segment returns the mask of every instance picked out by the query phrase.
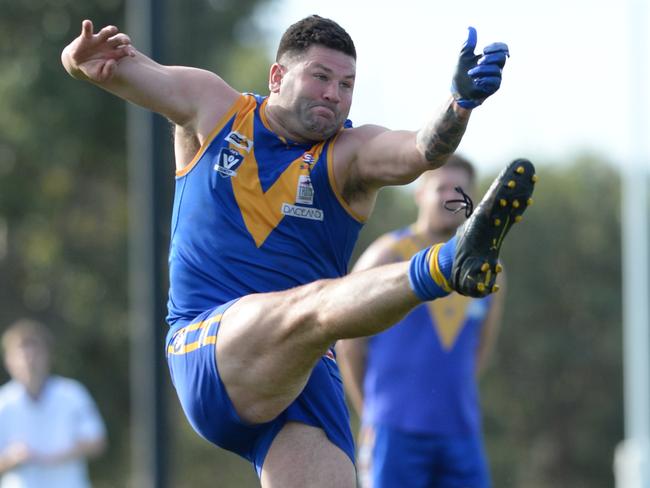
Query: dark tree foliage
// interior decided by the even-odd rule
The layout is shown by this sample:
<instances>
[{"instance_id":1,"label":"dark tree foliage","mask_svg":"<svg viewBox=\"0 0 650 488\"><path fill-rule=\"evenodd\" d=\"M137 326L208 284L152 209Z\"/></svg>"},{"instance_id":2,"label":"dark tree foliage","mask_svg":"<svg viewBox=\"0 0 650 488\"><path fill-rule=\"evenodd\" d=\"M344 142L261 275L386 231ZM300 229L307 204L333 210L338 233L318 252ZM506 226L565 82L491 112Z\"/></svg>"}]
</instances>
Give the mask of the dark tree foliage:
<instances>
[{"instance_id":1,"label":"dark tree foliage","mask_svg":"<svg viewBox=\"0 0 650 488\"><path fill-rule=\"evenodd\" d=\"M505 246L503 258L508 274L508 291L503 328L493 366L483 385L485 409L485 426L497 486L548 487L552 486L607 487L614 485L612 466L615 445L623 438L622 413L622 351L620 195L620 178L612 168L590 157L583 157L568 167L542 168L534 197L535 203L519 228L515 228Z\"/></svg>"},{"instance_id":2,"label":"dark tree foliage","mask_svg":"<svg viewBox=\"0 0 650 488\"><path fill-rule=\"evenodd\" d=\"M93 19L96 29L112 23L124 29L124 0L0 0L0 160L0 332L17 317L30 316L49 324L58 338L54 361L54 372L79 379L90 389L108 425L110 447L106 455L91 464L91 473L96 487L127 487L130 467L128 358L129 352L127 265L127 193L125 104L113 96L89 84L71 80L60 64L61 49L79 33L83 18ZM167 52L161 62L192 65L214 70L240 90L264 92L269 60L252 23L247 20L261 0L194 0L169 3L163 15ZM229 471L229 461L220 465L217 456L198 465L189 455L198 450L218 451L193 433L172 435L172 474L182 481L171 486L239 486L234 482L219 482ZM187 422L173 407L171 424L185 430ZM161 170L174 179L170 159L161 163ZM244 463L243 473L254 479L253 470ZM237 460L232 471L243 471ZM2 370L0 381L8 379ZM213 482L195 482L195 478Z\"/></svg>"}]
</instances>

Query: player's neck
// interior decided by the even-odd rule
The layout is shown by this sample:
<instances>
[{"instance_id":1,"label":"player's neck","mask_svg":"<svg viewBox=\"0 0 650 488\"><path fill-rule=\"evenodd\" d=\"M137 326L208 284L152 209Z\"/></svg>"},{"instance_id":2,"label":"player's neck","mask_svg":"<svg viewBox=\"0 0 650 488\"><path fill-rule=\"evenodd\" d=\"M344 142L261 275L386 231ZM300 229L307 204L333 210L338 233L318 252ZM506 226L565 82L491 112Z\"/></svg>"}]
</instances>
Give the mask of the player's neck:
<instances>
[{"instance_id":1,"label":"player's neck","mask_svg":"<svg viewBox=\"0 0 650 488\"><path fill-rule=\"evenodd\" d=\"M271 131L283 139L299 143L305 143L310 142L301 135L291 129L291 119L292 115L290 111L273 101L270 95L264 107L264 115Z\"/></svg>"}]
</instances>

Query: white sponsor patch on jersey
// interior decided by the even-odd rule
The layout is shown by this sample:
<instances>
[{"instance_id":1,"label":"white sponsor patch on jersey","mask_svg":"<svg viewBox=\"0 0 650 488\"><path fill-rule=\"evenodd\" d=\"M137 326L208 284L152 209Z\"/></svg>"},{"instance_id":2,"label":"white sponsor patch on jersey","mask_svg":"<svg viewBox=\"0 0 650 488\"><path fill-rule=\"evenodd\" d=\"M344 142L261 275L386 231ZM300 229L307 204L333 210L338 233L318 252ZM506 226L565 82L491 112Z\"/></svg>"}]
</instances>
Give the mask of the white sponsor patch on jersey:
<instances>
[{"instance_id":1,"label":"white sponsor patch on jersey","mask_svg":"<svg viewBox=\"0 0 650 488\"><path fill-rule=\"evenodd\" d=\"M282 203L281 210L283 215L295 217L312 220L323 221L324 219L324 212L320 209L315 208L311 207L303 207L294 205L287 203Z\"/></svg>"},{"instance_id":2,"label":"white sponsor patch on jersey","mask_svg":"<svg viewBox=\"0 0 650 488\"><path fill-rule=\"evenodd\" d=\"M313 205L314 191L311 180L309 175L300 175L299 177L296 195L296 203L307 205Z\"/></svg>"}]
</instances>

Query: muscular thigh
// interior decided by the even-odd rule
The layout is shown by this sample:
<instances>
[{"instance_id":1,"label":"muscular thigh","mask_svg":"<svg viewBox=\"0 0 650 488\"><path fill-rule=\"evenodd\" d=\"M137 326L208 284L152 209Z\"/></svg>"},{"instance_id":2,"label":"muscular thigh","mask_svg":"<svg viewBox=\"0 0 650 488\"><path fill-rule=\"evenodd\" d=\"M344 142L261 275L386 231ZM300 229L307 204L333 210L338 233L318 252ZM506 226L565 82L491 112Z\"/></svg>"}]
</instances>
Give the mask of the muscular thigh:
<instances>
[{"instance_id":1,"label":"muscular thigh","mask_svg":"<svg viewBox=\"0 0 650 488\"><path fill-rule=\"evenodd\" d=\"M318 428L295 422L288 422L277 436L272 444L262 469L261 482L263 488L354 488L356 484L356 476L354 467L349 457L339 448L329 441L324 432Z\"/></svg>"},{"instance_id":2,"label":"muscular thigh","mask_svg":"<svg viewBox=\"0 0 650 488\"><path fill-rule=\"evenodd\" d=\"M229 308L223 317L216 345L217 366L223 382L238 413L244 420L254 423L265 422L274 418L288 406L303 390L316 363L328 352L329 342L310 321L310 317L298 303L302 287L284 292L250 295L242 298Z\"/></svg>"}]
</instances>

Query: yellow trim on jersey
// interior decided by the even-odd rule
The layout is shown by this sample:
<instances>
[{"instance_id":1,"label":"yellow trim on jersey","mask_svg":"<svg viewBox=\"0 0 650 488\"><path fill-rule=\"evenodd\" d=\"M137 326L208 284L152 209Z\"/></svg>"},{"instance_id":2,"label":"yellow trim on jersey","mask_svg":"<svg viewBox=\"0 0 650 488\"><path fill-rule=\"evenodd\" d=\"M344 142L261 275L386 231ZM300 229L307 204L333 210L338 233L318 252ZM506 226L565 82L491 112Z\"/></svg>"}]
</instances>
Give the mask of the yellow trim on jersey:
<instances>
[{"instance_id":1,"label":"yellow trim on jersey","mask_svg":"<svg viewBox=\"0 0 650 488\"><path fill-rule=\"evenodd\" d=\"M267 129L271 132L276 133L271 129L266 113L266 108L268 100L268 98L264 98L260 106L260 110L259 111L261 120L266 129ZM280 138L283 140L285 139Z\"/></svg>"},{"instance_id":2,"label":"yellow trim on jersey","mask_svg":"<svg viewBox=\"0 0 650 488\"><path fill-rule=\"evenodd\" d=\"M393 243L392 250L400 259L404 260L408 260L422 248L414 241L413 236L408 236L408 237L400 239Z\"/></svg>"},{"instance_id":3,"label":"yellow trim on jersey","mask_svg":"<svg viewBox=\"0 0 650 488\"><path fill-rule=\"evenodd\" d=\"M340 204L349 215L360 223L364 224L368 220L364 217L356 213L348 204L344 199L338 188L334 175L333 164L333 150L335 143L342 131L338 131L340 132L332 139L327 152L328 167L327 167L328 177L332 190Z\"/></svg>"},{"instance_id":4,"label":"yellow trim on jersey","mask_svg":"<svg viewBox=\"0 0 650 488\"><path fill-rule=\"evenodd\" d=\"M187 174L196 164L207 149L214 138L223 128L228 121L239 111L248 104L255 103L254 97L244 95L240 95L227 112L226 112L215 126L203 143L198 151L188 165L186 165L183 169L176 171L176 177L181 177Z\"/></svg>"},{"instance_id":5,"label":"yellow trim on jersey","mask_svg":"<svg viewBox=\"0 0 650 488\"><path fill-rule=\"evenodd\" d=\"M205 345L216 343L216 335L208 336L200 336L198 340L188 344L184 344L181 348L177 349L174 346L174 342L176 337L181 334L185 335L190 332L201 329L205 329L214 323L220 321L223 314L218 314L203 321L188 325L180 329L174 334L174 338L171 342L167 349L167 354L172 355L182 355L193 351Z\"/></svg>"}]
</instances>

